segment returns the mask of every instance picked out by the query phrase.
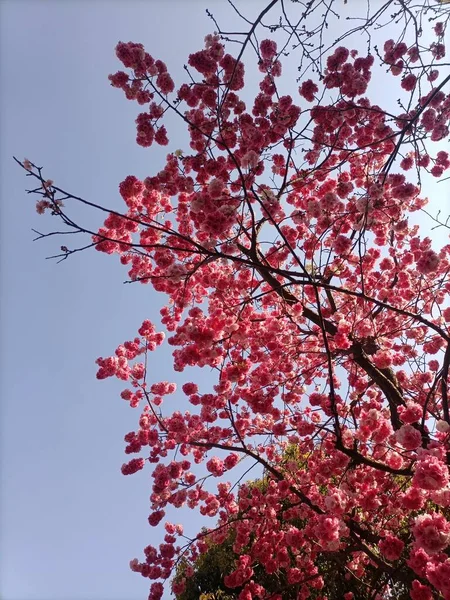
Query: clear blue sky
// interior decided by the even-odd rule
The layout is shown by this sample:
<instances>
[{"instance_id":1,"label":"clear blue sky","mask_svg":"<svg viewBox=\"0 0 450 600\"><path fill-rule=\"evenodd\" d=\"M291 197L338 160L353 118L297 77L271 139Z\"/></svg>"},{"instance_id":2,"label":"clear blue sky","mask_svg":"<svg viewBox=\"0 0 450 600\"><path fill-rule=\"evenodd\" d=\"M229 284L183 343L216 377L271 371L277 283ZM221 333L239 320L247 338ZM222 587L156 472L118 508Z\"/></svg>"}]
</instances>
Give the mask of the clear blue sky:
<instances>
[{"instance_id":1,"label":"clear blue sky","mask_svg":"<svg viewBox=\"0 0 450 600\"><path fill-rule=\"evenodd\" d=\"M140 108L108 85L107 75L120 67L113 50L118 40L142 42L152 54L166 61L177 82L184 81L182 67L190 52L200 49L203 36L214 28L204 12L207 5L226 24L227 3L214 0L189 1L91 2L10 0L0 3L1 109L1 331L1 531L0 596L5 600L130 600L146 598L149 582L129 570L127 563L149 543L159 543L158 535L146 523L150 490L149 469L126 479L119 472L125 460L123 434L135 429L138 414L119 398L120 382L97 382L95 358L111 354L119 343L132 337L145 318L157 319L161 300L149 287L122 285L127 273L115 259L94 252L77 255L60 265L44 259L62 243L51 239L33 243L31 228L50 230L52 222L35 214L33 199L23 192L29 181L12 160L12 155L28 158L45 167L45 173L63 188L112 207L121 207L117 185L128 173L143 177L160 169L166 150L144 150L135 144L134 119ZM171 374L170 354L163 351L153 365L159 379L177 380ZM99 215L86 214L86 223L100 225ZM253 14L260 3L251 2L246 14ZM438 196L445 199L448 188L440 187Z\"/></svg>"}]
</instances>

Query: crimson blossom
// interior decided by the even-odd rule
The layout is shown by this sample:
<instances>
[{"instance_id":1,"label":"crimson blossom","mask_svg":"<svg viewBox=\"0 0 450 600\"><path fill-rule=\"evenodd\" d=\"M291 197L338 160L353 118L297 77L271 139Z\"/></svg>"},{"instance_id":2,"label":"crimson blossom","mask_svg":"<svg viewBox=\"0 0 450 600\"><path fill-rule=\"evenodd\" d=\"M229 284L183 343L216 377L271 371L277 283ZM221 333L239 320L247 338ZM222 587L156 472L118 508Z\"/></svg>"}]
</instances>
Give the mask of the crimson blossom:
<instances>
[{"instance_id":1,"label":"crimson blossom","mask_svg":"<svg viewBox=\"0 0 450 600\"><path fill-rule=\"evenodd\" d=\"M345 4L321 0L304 3L272 0L240 35L218 30L206 37L202 48L188 56L186 82L175 82L164 62L146 51L141 43L117 43L116 54L125 69L109 76L111 85L142 106L136 120L137 144L169 146L164 168L142 180L129 174L118 187L125 204L123 212L111 211L98 231L73 222L69 210L74 202L106 210L98 205L68 193L43 176L41 168L27 160L20 163L38 183L37 211L61 220L70 230L93 236L86 246L107 254L117 254L131 281L149 284L167 299L159 324L144 320L133 339L120 344L112 356L98 359L98 378L116 377L127 383L121 397L141 413L136 431L125 434L126 454L137 454L121 467L125 476L149 467L152 479L150 525L166 530L163 544L145 547L143 558L130 561L132 570L151 580L149 600L158 600L182 559L186 574L210 545L233 539L234 567L224 583L240 600L285 598L284 591L254 580L255 568L286 582L300 599L328 597L321 566L324 562L349 584L344 598L353 598L352 581L365 586L371 598L394 598L399 584L413 600L450 599L450 419L448 386L450 358L450 243L437 248L422 225L426 214L421 182L425 172L438 180L448 174L450 159L442 144L449 137L450 105L448 66L444 41L450 9L433 1L392 0L365 7L365 18L328 45L329 25ZM173 370L187 373L181 390L169 381L154 381L150 353L165 343L173 347ZM164 521L168 507L187 507L212 520L210 528L188 538L181 526ZM166 114L177 116L190 136L185 151L171 149ZM266 491L237 484L240 462L263 469ZM396 110L370 101L372 74L399 100ZM217 376L212 390L190 380L189 367L208 367ZM372 36L389 20L395 24L396 37L375 45ZM283 76L284 64L296 59L299 80ZM260 77L255 91L246 82L246 70L257 68ZM362 55L351 44L366 34L368 42ZM186 580L177 577L171 591L182 594ZM301 460L285 461L287 448L295 448ZM81 249L61 246L61 260ZM436 218L430 224L449 230L448 222Z\"/></svg>"}]
</instances>

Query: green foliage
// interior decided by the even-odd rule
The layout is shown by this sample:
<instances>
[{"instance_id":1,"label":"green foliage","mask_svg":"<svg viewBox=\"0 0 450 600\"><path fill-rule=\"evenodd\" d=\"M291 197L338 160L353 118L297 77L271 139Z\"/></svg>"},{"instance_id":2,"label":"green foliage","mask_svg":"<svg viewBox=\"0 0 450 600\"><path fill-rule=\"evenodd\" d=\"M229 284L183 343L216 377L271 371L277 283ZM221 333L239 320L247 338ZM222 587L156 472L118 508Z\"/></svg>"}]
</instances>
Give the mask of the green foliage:
<instances>
[{"instance_id":1,"label":"green foliage","mask_svg":"<svg viewBox=\"0 0 450 600\"><path fill-rule=\"evenodd\" d=\"M186 587L184 592L176 596L178 600L234 600L235 597L233 589L228 591L223 582L224 576L232 572L235 562L232 547L233 543L230 536L221 545L211 544L206 552L200 555L194 566L194 576L186 578ZM177 570L175 581L177 581L183 577L187 566L187 562L181 562Z\"/></svg>"}]
</instances>

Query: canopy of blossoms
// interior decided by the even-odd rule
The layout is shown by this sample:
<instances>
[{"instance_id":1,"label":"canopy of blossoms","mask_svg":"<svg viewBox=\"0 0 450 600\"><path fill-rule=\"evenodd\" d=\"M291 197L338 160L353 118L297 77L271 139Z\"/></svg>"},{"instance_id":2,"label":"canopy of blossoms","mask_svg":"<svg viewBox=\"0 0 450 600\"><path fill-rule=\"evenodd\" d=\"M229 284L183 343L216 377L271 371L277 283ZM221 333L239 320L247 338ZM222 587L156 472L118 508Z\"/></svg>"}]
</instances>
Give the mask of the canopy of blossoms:
<instances>
[{"instance_id":1,"label":"canopy of blossoms","mask_svg":"<svg viewBox=\"0 0 450 600\"><path fill-rule=\"evenodd\" d=\"M443 179L450 168L448 152L434 148L448 138L450 117L449 72L444 43L449 10L432 2L390 1L376 8L354 35L364 34L393 12L399 20L399 36L363 55L352 49L350 37L327 48L318 46L320 27L307 29L315 4L270 2L235 44L222 31L206 36L203 47L188 57L185 82L174 82L165 63L138 43L119 43L115 51L124 69L110 76L110 83L141 107L136 122L138 145L169 147L165 167L141 180L130 174L120 184L124 212L110 211L99 231L75 223L70 216L71 202L99 206L69 193L44 178L41 168L27 160L21 164L37 182L37 210L93 237L87 246L119 257L131 280L150 285L167 299L159 323L144 321L133 339L120 344L111 356L98 358L98 378L117 377L125 383L121 397L140 412L136 431L126 434L124 475L149 468L152 479L150 526L165 528L164 544L145 547L143 558L131 560L131 568L151 581L149 600L159 600L180 560L192 565L211 540L218 544L234 533L235 570L223 582L242 599L283 599L283 589L268 592L253 576L256 564L275 576L282 572L299 599L328 597L318 563L322 555L349 581L345 600L353 598L352 579L365 582L372 598L395 597L396 585L403 585L412 600L450 599L450 420L448 387L450 358L450 243L436 249L417 223L428 202L421 194L421 173ZM211 518L209 530L190 538L164 517L168 506L189 508ZM187 373L184 385L155 380L151 354L165 343L173 348L173 370ZM261 465L268 483L265 492L236 482L233 471L243 460ZM377 68L394 97L400 97L397 113L371 102L368 87ZM286 96L279 92L287 50L308 62ZM191 138L184 151L171 149L167 114L175 114ZM190 366L213 368L216 385L207 391L188 374ZM257 90L246 87L246 67L251 63L260 70ZM428 27L431 44L408 34ZM171 584L174 594L183 592L183 577ZM285 450L295 446L297 459L285 461ZM81 249L61 247L62 260ZM310 41L319 51L307 55Z\"/></svg>"}]
</instances>

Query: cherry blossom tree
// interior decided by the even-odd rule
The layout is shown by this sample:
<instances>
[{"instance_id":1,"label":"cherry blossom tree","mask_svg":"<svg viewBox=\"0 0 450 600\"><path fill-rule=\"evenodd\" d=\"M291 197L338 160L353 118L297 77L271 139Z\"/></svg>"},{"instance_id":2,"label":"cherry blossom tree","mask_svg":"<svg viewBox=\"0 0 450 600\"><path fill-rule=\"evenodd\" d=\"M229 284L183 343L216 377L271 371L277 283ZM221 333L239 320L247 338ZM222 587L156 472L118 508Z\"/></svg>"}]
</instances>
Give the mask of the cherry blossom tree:
<instances>
[{"instance_id":1,"label":"cherry blossom tree","mask_svg":"<svg viewBox=\"0 0 450 600\"><path fill-rule=\"evenodd\" d=\"M366 589L364 598L392 598L400 587L414 600L450 599L450 417L448 385L450 360L450 244L436 248L428 234L433 226L448 231L449 221L429 213L421 190L424 173L442 181L450 167L449 153L439 148L449 138L450 80L444 40L450 8L430 0L392 0L364 5L364 18L349 19L346 31L333 40L333 28L344 5L336 0L270 1L251 22L231 1L230 7L242 20L242 30L226 31L210 14L215 30L187 60L185 82L175 82L162 58L149 54L141 43L117 43L116 54L125 69L109 76L110 83L142 108L136 119L137 144L169 146L165 167L142 180L129 174L118 187L126 207L121 213L66 191L45 176L42 168L29 160L18 161L36 184L37 210L62 224L37 238L59 235L71 241L85 234L87 243L72 247L68 241L54 257L63 260L87 248L118 256L131 281L150 285L167 299L159 324L144 320L131 340L119 345L111 356L98 358L98 378L115 377L126 382L121 397L140 412L136 431L125 434L126 454L138 455L121 466L125 476L149 468L152 479L150 525L165 530L164 544L145 547L143 558L130 561L132 570L151 580L149 600L158 600L182 561L188 578L199 556L213 545L232 539L233 570L224 577L225 588L239 590L239 600L286 597L273 581L295 585L297 598L327 599L322 568L325 558L331 573L340 574L344 600L356 599L355 590ZM165 343L173 347L173 369L187 376L179 391L173 382L154 380L151 354ZM192 535L164 518L167 508L185 506L210 519L208 528ZM74 204L107 214L100 229L73 220ZM264 490L242 484L242 466L258 465L266 481ZM169 134L174 116L190 137L183 151L171 147ZM382 106L370 100L375 75L398 104ZM215 372L215 386L205 388L195 366ZM387 24L395 26L396 38L376 42ZM296 62L298 79L282 75L288 61ZM184 593L185 577L172 582L173 594ZM256 90L246 83L251 68L259 74ZM258 570L274 578L269 586L254 578ZM286 448L295 447L301 460L285 460ZM365 53L353 48L364 39Z\"/></svg>"}]
</instances>

